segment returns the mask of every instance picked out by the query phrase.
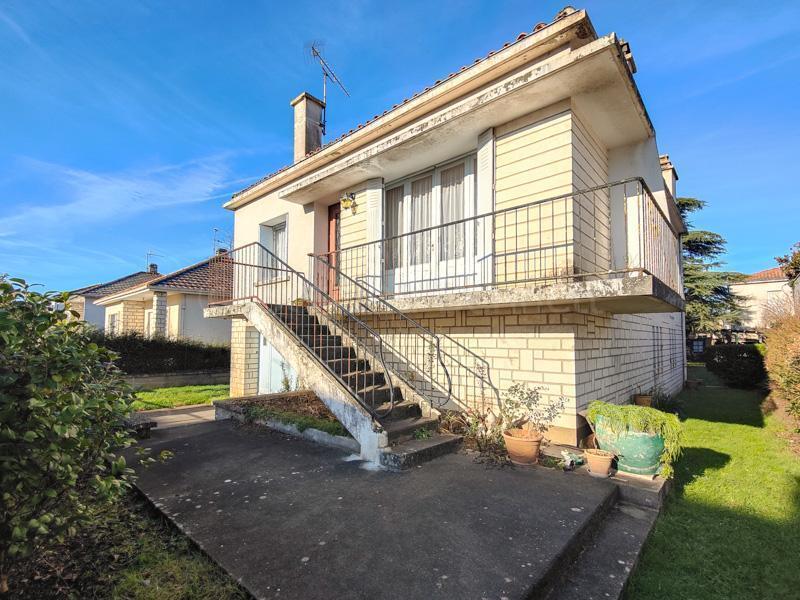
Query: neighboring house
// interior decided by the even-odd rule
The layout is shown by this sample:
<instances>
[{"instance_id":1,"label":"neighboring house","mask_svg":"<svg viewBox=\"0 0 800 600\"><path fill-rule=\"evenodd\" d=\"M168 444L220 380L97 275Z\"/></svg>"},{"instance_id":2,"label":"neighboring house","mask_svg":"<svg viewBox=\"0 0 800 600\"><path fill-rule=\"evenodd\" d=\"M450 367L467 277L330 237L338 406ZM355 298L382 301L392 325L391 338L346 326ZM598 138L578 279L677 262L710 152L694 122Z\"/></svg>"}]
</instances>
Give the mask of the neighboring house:
<instances>
[{"instance_id":1,"label":"neighboring house","mask_svg":"<svg viewBox=\"0 0 800 600\"><path fill-rule=\"evenodd\" d=\"M106 324L105 307L97 304L97 300L104 296L116 293L129 287L138 285L161 276L155 264L150 264L148 271L137 272L105 283L90 285L70 292L70 309L80 313L77 318L93 325L99 329L104 329Z\"/></svg>"},{"instance_id":2,"label":"neighboring house","mask_svg":"<svg viewBox=\"0 0 800 600\"><path fill-rule=\"evenodd\" d=\"M740 326L746 330L762 332L769 326L769 310L791 309L793 295L793 291L789 280L779 267L772 267L747 276L743 282L730 285L731 291L743 298L743 308Z\"/></svg>"},{"instance_id":3,"label":"neighboring house","mask_svg":"<svg viewBox=\"0 0 800 600\"><path fill-rule=\"evenodd\" d=\"M576 443L589 430L582 414L593 399L627 403L634 393L655 387L677 393L685 380L683 290L679 236L686 231L674 199L677 174L668 157L659 155L655 131L635 82L635 65L628 44L611 34L599 37L585 12L567 8L551 24L543 24L322 146L323 103L306 92L294 99L294 162L233 196L224 206L235 213L235 248L219 267L230 270L234 284L231 294L221 294L206 316L233 319L231 395L246 395L265 390L263 362L278 353L323 400L362 444L362 456L383 455L421 421L400 418L430 408L474 409L496 404L498 396L516 381L544 387L544 399L565 396L568 408L548 434L554 440Z\"/></svg>"},{"instance_id":4,"label":"neighboring house","mask_svg":"<svg viewBox=\"0 0 800 600\"><path fill-rule=\"evenodd\" d=\"M209 265L211 258L200 262L166 275L162 275L115 292L95 300L95 304L105 309L105 331L112 334L137 333L148 337L163 336L173 339L188 339L211 344L230 344L230 323L205 319L202 312L208 305L211 287L221 288L219 284L212 282L212 273Z\"/></svg>"}]
</instances>

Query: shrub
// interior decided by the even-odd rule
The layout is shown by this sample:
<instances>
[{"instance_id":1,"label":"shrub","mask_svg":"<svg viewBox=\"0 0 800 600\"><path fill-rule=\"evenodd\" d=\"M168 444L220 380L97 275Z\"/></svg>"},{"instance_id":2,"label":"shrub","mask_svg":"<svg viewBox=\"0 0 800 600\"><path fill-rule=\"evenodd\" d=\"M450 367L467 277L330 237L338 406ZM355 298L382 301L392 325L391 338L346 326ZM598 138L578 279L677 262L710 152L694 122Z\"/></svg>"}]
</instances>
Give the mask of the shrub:
<instances>
[{"instance_id":1,"label":"shrub","mask_svg":"<svg viewBox=\"0 0 800 600\"><path fill-rule=\"evenodd\" d=\"M12 562L30 555L43 537L62 541L88 513L79 490L101 501L114 499L126 488L131 471L117 451L133 442L121 425L133 397L117 368L113 366L114 354L93 342L83 323L67 320L68 312L63 308L67 294L33 292L23 280L0 277L0 589L6 587L8 568Z\"/></svg>"},{"instance_id":2,"label":"shrub","mask_svg":"<svg viewBox=\"0 0 800 600\"><path fill-rule=\"evenodd\" d=\"M766 356L766 364L772 389L787 403L787 411L797 422L800 427L800 316L790 315L785 315L770 328L767 333Z\"/></svg>"},{"instance_id":3,"label":"shrub","mask_svg":"<svg viewBox=\"0 0 800 600\"><path fill-rule=\"evenodd\" d=\"M139 334L131 333L119 335L108 335L97 331L92 334L95 342L112 350L119 355L115 362L121 371L129 375L174 372L179 371L228 369L230 364L230 349L224 346L213 346L187 340L173 340L166 338L146 338Z\"/></svg>"},{"instance_id":4,"label":"shrub","mask_svg":"<svg viewBox=\"0 0 800 600\"><path fill-rule=\"evenodd\" d=\"M748 388L758 386L764 379L766 375L764 359L758 349L753 345L731 344L720 344L709 347L706 351L706 365L709 370L719 376L728 384L734 387Z\"/></svg>"}]
</instances>

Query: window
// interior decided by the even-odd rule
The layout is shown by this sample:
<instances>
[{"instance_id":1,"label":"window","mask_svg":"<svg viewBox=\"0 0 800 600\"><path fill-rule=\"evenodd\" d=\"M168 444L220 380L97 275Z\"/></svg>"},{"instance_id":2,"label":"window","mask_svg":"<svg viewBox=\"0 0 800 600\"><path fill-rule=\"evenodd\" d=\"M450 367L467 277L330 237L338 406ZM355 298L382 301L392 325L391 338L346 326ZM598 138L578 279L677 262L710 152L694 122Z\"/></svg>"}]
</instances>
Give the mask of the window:
<instances>
[{"instance_id":1,"label":"window","mask_svg":"<svg viewBox=\"0 0 800 600\"><path fill-rule=\"evenodd\" d=\"M271 227L272 233L272 240L271 247L267 246L277 259L273 259L273 270L270 278L276 278L283 274L283 269L288 261L288 251L286 223L285 221Z\"/></svg>"},{"instance_id":2,"label":"window","mask_svg":"<svg viewBox=\"0 0 800 600\"><path fill-rule=\"evenodd\" d=\"M387 269L425 265L464 258L474 245L467 232L476 233L476 223L464 220L476 215L476 158L474 154L431 169L424 173L387 186L385 193L385 237L390 238L385 252ZM436 271L419 276L436 277ZM401 235L405 236L398 239L391 239ZM403 256L404 249L408 256ZM451 226L447 223L457 223Z\"/></svg>"},{"instance_id":3,"label":"window","mask_svg":"<svg viewBox=\"0 0 800 600\"><path fill-rule=\"evenodd\" d=\"M443 224L459 221L465 217L465 201L464 192L465 166L463 162L441 171L441 220ZM465 223L442 228L440 235L440 260L447 260L464 257L464 231Z\"/></svg>"},{"instance_id":4,"label":"window","mask_svg":"<svg viewBox=\"0 0 800 600\"><path fill-rule=\"evenodd\" d=\"M108 321L108 332L113 335L118 334L118 326L119 322L117 313L110 313Z\"/></svg>"},{"instance_id":5,"label":"window","mask_svg":"<svg viewBox=\"0 0 800 600\"><path fill-rule=\"evenodd\" d=\"M411 182L410 231L414 232L429 228L432 224L431 212L432 206L433 177L431 175ZM412 266L425 262L429 246L430 232L411 236L410 243L410 258Z\"/></svg>"},{"instance_id":6,"label":"window","mask_svg":"<svg viewBox=\"0 0 800 600\"><path fill-rule=\"evenodd\" d=\"M393 269L398 267L402 261L401 252L400 240L395 237L401 234L401 226L403 215L403 203L404 189L402 185L386 190L385 235L389 239L387 243L386 254L387 268Z\"/></svg>"}]
</instances>

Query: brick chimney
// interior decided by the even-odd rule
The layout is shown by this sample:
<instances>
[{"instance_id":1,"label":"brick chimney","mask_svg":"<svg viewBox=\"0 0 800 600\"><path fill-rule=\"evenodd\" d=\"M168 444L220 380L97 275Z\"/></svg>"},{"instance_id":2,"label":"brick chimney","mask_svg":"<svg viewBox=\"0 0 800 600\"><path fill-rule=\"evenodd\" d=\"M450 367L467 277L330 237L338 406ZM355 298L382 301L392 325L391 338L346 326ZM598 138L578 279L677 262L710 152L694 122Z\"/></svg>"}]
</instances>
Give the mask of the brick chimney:
<instances>
[{"instance_id":1,"label":"brick chimney","mask_svg":"<svg viewBox=\"0 0 800 600\"><path fill-rule=\"evenodd\" d=\"M294 163L302 159L308 154L320 148L322 144L322 120L325 103L304 91L290 103L294 110Z\"/></svg>"},{"instance_id":2,"label":"brick chimney","mask_svg":"<svg viewBox=\"0 0 800 600\"><path fill-rule=\"evenodd\" d=\"M157 264L154 263L150 263L152 264L149 264L149 270L148 272L152 274L157 274L158 272L158 268Z\"/></svg>"}]
</instances>

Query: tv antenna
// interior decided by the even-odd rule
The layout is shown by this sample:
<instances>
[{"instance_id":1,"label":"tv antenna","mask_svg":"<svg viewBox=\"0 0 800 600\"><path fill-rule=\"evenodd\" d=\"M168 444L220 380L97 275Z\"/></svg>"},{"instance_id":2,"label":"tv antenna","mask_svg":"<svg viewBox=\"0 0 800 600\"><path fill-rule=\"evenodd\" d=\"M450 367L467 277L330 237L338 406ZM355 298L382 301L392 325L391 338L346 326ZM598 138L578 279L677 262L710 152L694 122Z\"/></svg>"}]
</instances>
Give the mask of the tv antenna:
<instances>
[{"instance_id":1,"label":"tv antenna","mask_svg":"<svg viewBox=\"0 0 800 600\"><path fill-rule=\"evenodd\" d=\"M312 59L318 62L321 68L323 76L323 104L326 106L323 109L321 126L323 135L326 135L327 88L327 80L329 79L340 87L346 96L350 97L349 93L340 79L336 75L331 67L324 59L321 52L323 44L319 42L315 41L307 45L308 51Z\"/></svg>"},{"instance_id":2,"label":"tv antenna","mask_svg":"<svg viewBox=\"0 0 800 600\"><path fill-rule=\"evenodd\" d=\"M148 250L146 254L146 261L145 270L149 270L149 267L151 263L152 257L162 257L165 255L162 255L153 250Z\"/></svg>"}]
</instances>

